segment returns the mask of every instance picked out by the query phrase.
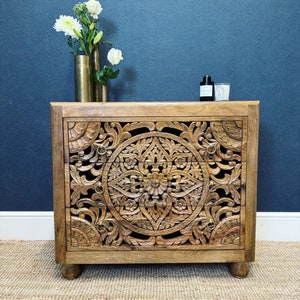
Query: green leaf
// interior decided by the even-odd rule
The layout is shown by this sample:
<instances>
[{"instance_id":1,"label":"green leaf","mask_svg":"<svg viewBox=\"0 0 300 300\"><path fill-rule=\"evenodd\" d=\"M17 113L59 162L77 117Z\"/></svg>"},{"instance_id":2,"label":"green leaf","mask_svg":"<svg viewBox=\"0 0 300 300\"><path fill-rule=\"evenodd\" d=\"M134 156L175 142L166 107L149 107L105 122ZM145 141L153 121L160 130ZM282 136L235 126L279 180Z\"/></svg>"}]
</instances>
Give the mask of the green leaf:
<instances>
[{"instance_id":1,"label":"green leaf","mask_svg":"<svg viewBox=\"0 0 300 300\"><path fill-rule=\"evenodd\" d=\"M68 46L72 49L72 54L75 55L76 55L76 51L74 41L70 35L68 38L67 44L68 42Z\"/></svg>"},{"instance_id":2,"label":"green leaf","mask_svg":"<svg viewBox=\"0 0 300 300\"><path fill-rule=\"evenodd\" d=\"M85 45L82 39L79 39L79 43L82 50L86 55L88 55Z\"/></svg>"},{"instance_id":3,"label":"green leaf","mask_svg":"<svg viewBox=\"0 0 300 300\"><path fill-rule=\"evenodd\" d=\"M95 76L95 80L99 81L102 84L106 84L109 79L109 75L108 75L110 70L109 67L105 66L104 67L104 68L100 70L96 71Z\"/></svg>"},{"instance_id":4,"label":"green leaf","mask_svg":"<svg viewBox=\"0 0 300 300\"><path fill-rule=\"evenodd\" d=\"M71 36L69 36L67 42L68 42L68 46L71 47L72 47L73 43L73 40Z\"/></svg>"},{"instance_id":5,"label":"green leaf","mask_svg":"<svg viewBox=\"0 0 300 300\"><path fill-rule=\"evenodd\" d=\"M115 79L119 74L120 70L119 69L111 73L110 78L111 79Z\"/></svg>"},{"instance_id":6,"label":"green leaf","mask_svg":"<svg viewBox=\"0 0 300 300\"><path fill-rule=\"evenodd\" d=\"M90 41L88 44L89 49L89 53L91 53L92 52L94 47L92 43Z\"/></svg>"},{"instance_id":7,"label":"green leaf","mask_svg":"<svg viewBox=\"0 0 300 300\"><path fill-rule=\"evenodd\" d=\"M87 40L89 42L91 42L93 40L95 33L95 32L93 29L89 34Z\"/></svg>"},{"instance_id":8,"label":"green leaf","mask_svg":"<svg viewBox=\"0 0 300 300\"><path fill-rule=\"evenodd\" d=\"M82 32L83 36L87 36L88 32L88 28L84 26L83 25Z\"/></svg>"}]
</instances>

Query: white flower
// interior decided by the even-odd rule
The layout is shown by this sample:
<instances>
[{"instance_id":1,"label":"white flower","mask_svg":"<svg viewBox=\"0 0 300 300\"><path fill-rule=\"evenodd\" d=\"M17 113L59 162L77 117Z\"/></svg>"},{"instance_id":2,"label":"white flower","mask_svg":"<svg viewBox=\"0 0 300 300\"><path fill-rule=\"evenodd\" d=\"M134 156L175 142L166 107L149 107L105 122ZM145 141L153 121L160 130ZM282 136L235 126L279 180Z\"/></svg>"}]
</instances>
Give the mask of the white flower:
<instances>
[{"instance_id":1,"label":"white flower","mask_svg":"<svg viewBox=\"0 0 300 300\"><path fill-rule=\"evenodd\" d=\"M77 19L73 18L74 17L64 15L60 15L59 19L56 19L56 21L53 27L57 32L64 32L66 36L70 36L73 38L77 38L77 37L74 31L80 32L82 28L82 26Z\"/></svg>"},{"instance_id":2,"label":"white flower","mask_svg":"<svg viewBox=\"0 0 300 300\"><path fill-rule=\"evenodd\" d=\"M86 2L85 1L86 6L88 10L88 11L94 19L98 19L98 16L102 11L103 10L101 5L99 1L95 0L90 0Z\"/></svg>"},{"instance_id":3,"label":"white flower","mask_svg":"<svg viewBox=\"0 0 300 300\"><path fill-rule=\"evenodd\" d=\"M107 56L108 61L113 65L115 65L119 64L122 59L123 61L122 52L122 51L118 49L112 48L111 48L108 53Z\"/></svg>"}]
</instances>

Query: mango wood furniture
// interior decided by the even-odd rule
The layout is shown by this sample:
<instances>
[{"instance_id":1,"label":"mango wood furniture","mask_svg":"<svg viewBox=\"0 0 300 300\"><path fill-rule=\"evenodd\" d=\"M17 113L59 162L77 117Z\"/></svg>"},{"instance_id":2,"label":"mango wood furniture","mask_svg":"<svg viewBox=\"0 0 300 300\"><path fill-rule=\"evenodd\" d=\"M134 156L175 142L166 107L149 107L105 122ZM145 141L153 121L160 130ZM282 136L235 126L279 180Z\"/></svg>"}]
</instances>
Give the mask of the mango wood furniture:
<instances>
[{"instance_id":1,"label":"mango wood furniture","mask_svg":"<svg viewBox=\"0 0 300 300\"><path fill-rule=\"evenodd\" d=\"M249 262L254 261L255 247L256 197L259 101L224 101L220 102L146 102L102 103L51 103L55 237L56 262L63 265L62 275L70 280L80 276L84 264L153 263L229 263L229 270L236 277L246 277L249 271Z\"/></svg>"}]
</instances>

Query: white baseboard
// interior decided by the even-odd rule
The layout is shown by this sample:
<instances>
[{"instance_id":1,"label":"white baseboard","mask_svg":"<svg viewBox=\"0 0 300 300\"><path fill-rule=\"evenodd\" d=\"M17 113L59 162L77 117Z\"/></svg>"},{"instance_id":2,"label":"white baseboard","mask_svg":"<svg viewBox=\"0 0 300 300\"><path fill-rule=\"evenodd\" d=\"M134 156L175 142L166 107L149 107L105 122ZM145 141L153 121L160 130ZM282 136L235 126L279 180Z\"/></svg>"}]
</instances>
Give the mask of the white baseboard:
<instances>
[{"instance_id":1,"label":"white baseboard","mask_svg":"<svg viewBox=\"0 0 300 300\"><path fill-rule=\"evenodd\" d=\"M300 241L300 212L257 212L256 231L256 240L282 241Z\"/></svg>"},{"instance_id":2,"label":"white baseboard","mask_svg":"<svg viewBox=\"0 0 300 300\"><path fill-rule=\"evenodd\" d=\"M0 240L54 240L54 231L53 212L0 212ZM300 212L257 212L256 240L282 241L300 241Z\"/></svg>"},{"instance_id":3,"label":"white baseboard","mask_svg":"<svg viewBox=\"0 0 300 300\"><path fill-rule=\"evenodd\" d=\"M37 212L31 211L27 212L10 211L6 212L0 212L0 240L54 240L54 225L53 212L48 211L46 212Z\"/></svg>"}]
</instances>

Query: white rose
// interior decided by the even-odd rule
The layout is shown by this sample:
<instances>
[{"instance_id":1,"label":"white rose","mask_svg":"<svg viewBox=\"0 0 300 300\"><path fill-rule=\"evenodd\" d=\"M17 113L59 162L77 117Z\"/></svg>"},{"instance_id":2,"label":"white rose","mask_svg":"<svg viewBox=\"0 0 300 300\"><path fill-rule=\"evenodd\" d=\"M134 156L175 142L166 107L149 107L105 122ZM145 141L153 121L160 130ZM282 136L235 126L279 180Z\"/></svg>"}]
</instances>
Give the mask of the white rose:
<instances>
[{"instance_id":1,"label":"white rose","mask_svg":"<svg viewBox=\"0 0 300 300\"><path fill-rule=\"evenodd\" d=\"M107 56L108 61L113 65L115 65L119 64L122 59L123 61L122 52L122 51L118 49L114 48L111 48L108 53Z\"/></svg>"},{"instance_id":2,"label":"white rose","mask_svg":"<svg viewBox=\"0 0 300 300\"><path fill-rule=\"evenodd\" d=\"M88 10L88 11L94 19L98 19L98 16L102 11L103 10L101 5L99 1L95 0L90 0L86 2L85 1L86 6Z\"/></svg>"}]
</instances>

